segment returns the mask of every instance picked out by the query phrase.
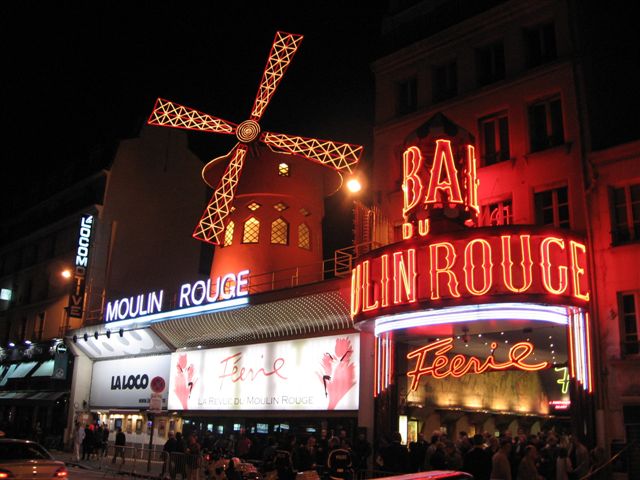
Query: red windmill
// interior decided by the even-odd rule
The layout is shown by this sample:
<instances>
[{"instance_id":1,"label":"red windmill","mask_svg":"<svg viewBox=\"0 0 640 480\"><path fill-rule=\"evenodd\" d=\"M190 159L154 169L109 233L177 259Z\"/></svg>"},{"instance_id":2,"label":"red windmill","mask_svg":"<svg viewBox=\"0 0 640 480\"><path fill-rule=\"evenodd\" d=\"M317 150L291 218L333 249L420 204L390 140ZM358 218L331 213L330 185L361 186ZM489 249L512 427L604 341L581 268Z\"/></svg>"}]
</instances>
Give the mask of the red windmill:
<instances>
[{"instance_id":1,"label":"red windmill","mask_svg":"<svg viewBox=\"0 0 640 480\"><path fill-rule=\"evenodd\" d=\"M351 167L357 163L362 153L363 146L268 132L262 132L258 123L304 36L278 31L275 37L249 119L237 124L159 98L148 121L150 125L166 126L183 129L228 134L235 134L239 141L228 154L211 160L203 169L203 177L209 186L214 187L207 179L206 172L222 159L231 158L193 234L194 238L217 245L222 243L226 220L231 210L232 204L249 145L256 141L262 142L274 150L294 154L320 164L328 166L338 171L345 170L351 173Z\"/></svg>"}]
</instances>

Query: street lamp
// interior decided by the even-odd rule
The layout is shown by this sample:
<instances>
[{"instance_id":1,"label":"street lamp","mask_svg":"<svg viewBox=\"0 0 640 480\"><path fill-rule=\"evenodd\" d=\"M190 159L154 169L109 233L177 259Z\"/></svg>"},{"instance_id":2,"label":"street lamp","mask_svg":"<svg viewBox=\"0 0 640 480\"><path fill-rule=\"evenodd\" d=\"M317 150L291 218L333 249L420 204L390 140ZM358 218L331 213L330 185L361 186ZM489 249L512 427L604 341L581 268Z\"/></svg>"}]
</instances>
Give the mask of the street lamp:
<instances>
[{"instance_id":1,"label":"street lamp","mask_svg":"<svg viewBox=\"0 0 640 480\"><path fill-rule=\"evenodd\" d=\"M357 177L353 177L348 180L346 184L347 188L351 193L355 193L359 192L362 188L362 184L361 183Z\"/></svg>"},{"instance_id":2,"label":"street lamp","mask_svg":"<svg viewBox=\"0 0 640 480\"><path fill-rule=\"evenodd\" d=\"M71 277L71 270L67 269L66 269L61 272L61 276L66 279L72 278Z\"/></svg>"}]
</instances>

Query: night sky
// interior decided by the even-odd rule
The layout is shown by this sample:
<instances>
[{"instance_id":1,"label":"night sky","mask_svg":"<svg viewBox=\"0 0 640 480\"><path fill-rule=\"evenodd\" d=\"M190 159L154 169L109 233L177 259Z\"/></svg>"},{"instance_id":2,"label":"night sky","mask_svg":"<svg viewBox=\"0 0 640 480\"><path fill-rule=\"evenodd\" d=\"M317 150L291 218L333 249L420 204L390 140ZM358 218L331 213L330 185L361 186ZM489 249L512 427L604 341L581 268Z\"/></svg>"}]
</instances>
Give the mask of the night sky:
<instances>
[{"instance_id":1,"label":"night sky","mask_svg":"<svg viewBox=\"0 0 640 480\"><path fill-rule=\"evenodd\" d=\"M365 145L365 163L370 156L373 118L373 77L369 65L375 59L382 9L377 3L358 10L349 2L234 2L234 6L220 2L150 2L58 2L2 2L1 10L3 146L2 150L2 199L24 190L68 169L69 164L82 165L92 153L120 138L135 137L151 111L156 97L162 97L237 123L248 117L276 30L304 34L303 41L260 123L265 130L329 139ZM234 141L227 136L202 133L189 133L191 148L204 162L227 151ZM329 200L337 205L344 203L341 198Z\"/></svg>"}]
</instances>

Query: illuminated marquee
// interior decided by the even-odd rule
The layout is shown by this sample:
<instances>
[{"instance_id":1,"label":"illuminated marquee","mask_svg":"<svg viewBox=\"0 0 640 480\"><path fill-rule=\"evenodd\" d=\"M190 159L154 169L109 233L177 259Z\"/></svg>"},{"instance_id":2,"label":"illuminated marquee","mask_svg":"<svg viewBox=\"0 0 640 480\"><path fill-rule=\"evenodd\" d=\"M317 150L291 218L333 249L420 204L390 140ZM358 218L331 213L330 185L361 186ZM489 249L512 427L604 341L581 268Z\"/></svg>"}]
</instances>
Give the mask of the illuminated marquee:
<instances>
[{"instance_id":1,"label":"illuminated marquee","mask_svg":"<svg viewBox=\"0 0 640 480\"><path fill-rule=\"evenodd\" d=\"M422 149L417 146L410 146L403 152L403 215L405 219L403 226L403 239L419 236L426 236L430 229L430 218L434 210L456 209L463 213L455 215L472 225L479 212L478 195L477 162L473 145L456 146L450 139L439 138L435 140L435 149L429 163ZM462 153L461 158L457 158L456 153Z\"/></svg>"},{"instance_id":2,"label":"illuminated marquee","mask_svg":"<svg viewBox=\"0 0 640 480\"><path fill-rule=\"evenodd\" d=\"M453 338L448 338L424 346L407 354L407 359L416 359L415 368L406 374L412 379L410 387L411 392L417 390L420 378L425 375L430 375L437 379L442 379L449 376L459 378L467 374L479 374L488 371L500 371L510 369L517 369L527 371L537 371L548 367L548 362L541 362L533 364L526 361L532 355L534 348L533 344L529 342L519 342L510 347L508 354L508 361L500 362L495 359L493 353L497 346L495 342L491 344L491 354L483 361L474 356L465 356L460 353L448 358L447 353L453 349Z\"/></svg>"},{"instance_id":3,"label":"illuminated marquee","mask_svg":"<svg viewBox=\"0 0 640 480\"><path fill-rule=\"evenodd\" d=\"M237 273L229 273L216 277L214 281L211 279L198 281L181 285L178 297L177 309L182 309L220 302L248 295L249 278L250 270L243 270ZM150 292L132 297L127 297L107 302L105 317L105 321L108 322L125 320L157 314L164 310L164 290Z\"/></svg>"},{"instance_id":4,"label":"illuminated marquee","mask_svg":"<svg viewBox=\"0 0 640 480\"><path fill-rule=\"evenodd\" d=\"M514 300L519 297L527 301L536 300L554 304L584 306L589 299L586 271L587 260L585 243L567 233L535 227L476 228L457 235L441 235L393 244L377 250L359 260L352 271L351 314L356 322L384 314L416 309L418 305L427 307Z\"/></svg>"},{"instance_id":5,"label":"illuminated marquee","mask_svg":"<svg viewBox=\"0 0 640 480\"><path fill-rule=\"evenodd\" d=\"M75 261L75 265L72 292L69 298L68 313L69 317L82 318L84 309L85 289L90 247L90 239L93 225L94 215L86 214L81 219Z\"/></svg>"}]
</instances>

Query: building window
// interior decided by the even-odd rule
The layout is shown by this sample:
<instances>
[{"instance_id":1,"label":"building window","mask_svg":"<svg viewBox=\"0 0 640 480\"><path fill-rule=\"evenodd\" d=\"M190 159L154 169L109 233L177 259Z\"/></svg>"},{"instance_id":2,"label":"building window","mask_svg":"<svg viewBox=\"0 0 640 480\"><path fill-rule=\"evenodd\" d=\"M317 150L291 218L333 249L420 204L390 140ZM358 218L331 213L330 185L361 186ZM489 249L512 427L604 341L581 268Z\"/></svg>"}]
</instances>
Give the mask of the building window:
<instances>
[{"instance_id":1,"label":"building window","mask_svg":"<svg viewBox=\"0 0 640 480\"><path fill-rule=\"evenodd\" d=\"M555 28L553 22L548 24L540 25L529 29L525 29L524 34L527 66L531 68L553 60L557 58L555 32Z\"/></svg>"},{"instance_id":2,"label":"building window","mask_svg":"<svg viewBox=\"0 0 640 480\"><path fill-rule=\"evenodd\" d=\"M258 243L259 237L260 221L253 216L244 222L243 238L242 243Z\"/></svg>"},{"instance_id":3,"label":"building window","mask_svg":"<svg viewBox=\"0 0 640 480\"><path fill-rule=\"evenodd\" d=\"M640 240L640 184L636 184L617 188L610 189L610 199L612 223L612 240L614 244Z\"/></svg>"},{"instance_id":4,"label":"building window","mask_svg":"<svg viewBox=\"0 0 640 480\"><path fill-rule=\"evenodd\" d=\"M482 164L485 166L508 160L511 158L510 150L508 117L505 111L485 118L480 120L481 151Z\"/></svg>"},{"instance_id":5,"label":"building window","mask_svg":"<svg viewBox=\"0 0 640 480\"><path fill-rule=\"evenodd\" d=\"M304 222L298 226L298 247L304 249L309 250L311 249L310 228Z\"/></svg>"},{"instance_id":6,"label":"building window","mask_svg":"<svg viewBox=\"0 0 640 480\"><path fill-rule=\"evenodd\" d=\"M229 222L226 227L223 246L229 246L232 244L235 225L233 221L229 221Z\"/></svg>"},{"instance_id":7,"label":"building window","mask_svg":"<svg viewBox=\"0 0 640 480\"><path fill-rule=\"evenodd\" d=\"M286 204L282 202L279 202L275 204L274 203L273 207L276 211L281 212L289 208L290 207Z\"/></svg>"},{"instance_id":8,"label":"building window","mask_svg":"<svg viewBox=\"0 0 640 480\"><path fill-rule=\"evenodd\" d=\"M638 292L634 293L618 293L619 313L619 317L621 336L621 351L622 355L630 355L640 353L640 345L638 341Z\"/></svg>"},{"instance_id":9,"label":"building window","mask_svg":"<svg viewBox=\"0 0 640 480\"><path fill-rule=\"evenodd\" d=\"M486 85L501 80L505 78L505 68L504 49L503 42L501 41L496 43L476 49L476 70L477 82L479 86Z\"/></svg>"},{"instance_id":10,"label":"building window","mask_svg":"<svg viewBox=\"0 0 640 480\"><path fill-rule=\"evenodd\" d=\"M299 211L301 215L306 216L310 216L311 214L311 212L305 208L304 207L299 210Z\"/></svg>"},{"instance_id":11,"label":"building window","mask_svg":"<svg viewBox=\"0 0 640 480\"><path fill-rule=\"evenodd\" d=\"M530 142L530 148L531 152L537 152L564 143L564 137L561 101L559 97L556 97L535 103L529 106L528 110Z\"/></svg>"},{"instance_id":12,"label":"building window","mask_svg":"<svg viewBox=\"0 0 640 480\"><path fill-rule=\"evenodd\" d=\"M568 190L567 186L535 193L534 197L536 221L536 225L544 225L553 226L557 228L570 228Z\"/></svg>"},{"instance_id":13,"label":"building window","mask_svg":"<svg viewBox=\"0 0 640 480\"><path fill-rule=\"evenodd\" d=\"M453 97L457 95L457 63L454 61L448 63L433 67L433 101L436 102L445 100Z\"/></svg>"},{"instance_id":14,"label":"building window","mask_svg":"<svg viewBox=\"0 0 640 480\"><path fill-rule=\"evenodd\" d=\"M290 176L290 168L288 164L284 162L281 162L278 166L278 174L279 176L288 177Z\"/></svg>"},{"instance_id":15,"label":"building window","mask_svg":"<svg viewBox=\"0 0 640 480\"><path fill-rule=\"evenodd\" d=\"M247 206L248 209L252 211L255 211L261 207L261 204L258 203L254 201L251 201Z\"/></svg>"},{"instance_id":16,"label":"building window","mask_svg":"<svg viewBox=\"0 0 640 480\"><path fill-rule=\"evenodd\" d=\"M272 222L271 227L271 244L288 245L288 240L289 226L287 222L282 218L278 218Z\"/></svg>"},{"instance_id":17,"label":"building window","mask_svg":"<svg viewBox=\"0 0 640 480\"><path fill-rule=\"evenodd\" d=\"M479 219L479 226L490 226L509 225L513 224L512 200L510 199L481 206L481 211Z\"/></svg>"},{"instance_id":18,"label":"building window","mask_svg":"<svg viewBox=\"0 0 640 480\"><path fill-rule=\"evenodd\" d=\"M35 328L34 337L36 341L40 341L44 338L43 337L45 326L45 312L40 312L36 317L36 324Z\"/></svg>"},{"instance_id":19,"label":"building window","mask_svg":"<svg viewBox=\"0 0 640 480\"><path fill-rule=\"evenodd\" d=\"M396 115L402 115L417 111L417 79L413 77L396 84Z\"/></svg>"}]
</instances>

